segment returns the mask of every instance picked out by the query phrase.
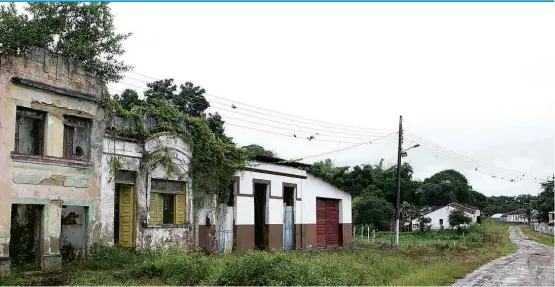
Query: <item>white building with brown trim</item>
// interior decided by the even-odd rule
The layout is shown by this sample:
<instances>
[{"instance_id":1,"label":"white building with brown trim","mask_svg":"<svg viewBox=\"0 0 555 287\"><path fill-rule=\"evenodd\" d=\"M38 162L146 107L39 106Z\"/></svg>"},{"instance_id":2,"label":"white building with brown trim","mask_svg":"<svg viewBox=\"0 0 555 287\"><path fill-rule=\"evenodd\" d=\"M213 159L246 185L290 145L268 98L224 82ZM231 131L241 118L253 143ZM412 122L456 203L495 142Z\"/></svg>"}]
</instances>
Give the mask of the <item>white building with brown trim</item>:
<instances>
[{"instance_id":1,"label":"white building with brown trim","mask_svg":"<svg viewBox=\"0 0 555 287\"><path fill-rule=\"evenodd\" d=\"M315 247L335 247L350 243L352 232L351 195L312 175L305 170L309 165L293 162L288 162L274 157L258 156L248 169L237 172L231 193L232 200L220 208L224 213L217 229L218 236L210 235L209 230L210 220L206 213L201 212L199 220L199 244L204 248L212 250L212 246L218 246L219 253L234 250L239 251L257 249L261 250L276 249L295 249ZM211 242L209 238L217 238L217 243Z\"/></svg>"}]
</instances>

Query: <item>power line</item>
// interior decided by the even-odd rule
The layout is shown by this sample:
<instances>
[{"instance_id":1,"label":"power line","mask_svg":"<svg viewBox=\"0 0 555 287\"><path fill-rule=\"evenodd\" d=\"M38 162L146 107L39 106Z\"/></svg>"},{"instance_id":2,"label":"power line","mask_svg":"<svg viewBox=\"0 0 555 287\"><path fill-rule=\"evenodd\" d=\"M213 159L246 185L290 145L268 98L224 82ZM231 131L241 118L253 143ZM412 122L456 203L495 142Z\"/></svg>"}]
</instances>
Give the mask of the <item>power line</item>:
<instances>
[{"instance_id":1,"label":"power line","mask_svg":"<svg viewBox=\"0 0 555 287\"><path fill-rule=\"evenodd\" d=\"M297 139L304 140L308 140L303 138L295 137L293 135L275 132L270 131L251 127L244 126L238 124L230 123L226 121L223 125L228 125L242 128L268 133ZM347 144L352 144L356 142L342 141L329 140L321 139L312 139L312 141L316 141L329 142ZM389 142L384 142L381 144L389 144Z\"/></svg>"},{"instance_id":2,"label":"power line","mask_svg":"<svg viewBox=\"0 0 555 287\"><path fill-rule=\"evenodd\" d=\"M291 129L286 127L278 126L252 121L232 117L225 115L223 116L224 120L225 120L229 119L244 122L267 127L279 129L286 130L294 132L308 134L309 136L318 137L324 137L339 138L350 139L369 140L370 138L353 137L339 136L321 133L316 133L295 129Z\"/></svg>"},{"instance_id":3,"label":"power line","mask_svg":"<svg viewBox=\"0 0 555 287\"><path fill-rule=\"evenodd\" d=\"M392 132L392 133L386 135L375 139L371 141L359 143L351 146L339 149L326 152L313 155L305 156L301 158L294 160L289 160L292 161L299 161L307 159L333 153L343 151L345 150L354 148L362 145L369 144L376 144L375 141L379 140L392 135L395 134L396 134L396 132Z\"/></svg>"},{"instance_id":4,"label":"power line","mask_svg":"<svg viewBox=\"0 0 555 287\"><path fill-rule=\"evenodd\" d=\"M307 118L295 115L285 113L272 110L252 105L246 103L233 100L220 96L218 96L206 93L205 95L212 97L229 101L232 103L236 103L255 108L269 112L288 116L296 118L298 118L315 122L319 123L323 123L335 126L343 127L341 128L346 129L352 129L360 131L361 130L386 131L384 132L390 131L392 130L383 129L369 128L365 128L353 126L344 125L317 120Z\"/></svg>"},{"instance_id":5,"label":"power line","mask_svg":"<svg viewBox=\"0 0 555 287\"><path fill-rule=\"evenodd\" d=\"M466 161L464 164L464 168L470 170L487 175L493 178L497 179L506 180L512 182L516 182L524 180L528 182L537 182L537 177L533 179L520 176L515 176L515 174L511 174L504 172L500 172L492 169L486 166L478 165L470 161ZM458 162L457 157L452 154L436 148L425 143L421 143L421 147L435 155L435 158L439 156L447 159L454 160L454 162Z\"/></svg>"},{"instance_id":6,"label":"power line","mask_svg":"<svg viewBox=\"0 0 555 287\"><path fill-rule=\"evenodd\" d=\"M428 144L440 150L443 150L454 155L462 158L469 162L474 163L481 166L485 166L488 167L493 170L498 170L499 173L502 173L512 175L516 177L524 177L527 175L526 174L518 171L514 171L502 168L496 167L492 165L485 163L457 153L453 151L449 150L431 142L423 139L422 138L411 133L409 134L413 135L410 137L413 138L422 143Z\"/></svg>"},{"instance_id":7,"label":"power line","mask_svg":"<svg viewBox=\"0 0 555 287\"><path fill-rule=\"evenodd\" d=\"M351 136L366 136L368 135L360 134L355 134L343 132L326 130L317 128L309 127L304 126L292 123L285 122L258 116L253 115L244 113L238 111L217 107L213 107L216 109L225 111L245 116L262 120L283 124L290 126L293 126L301 128L310 129L316 132L330 132Z\"/></svg>"}]
</instances>

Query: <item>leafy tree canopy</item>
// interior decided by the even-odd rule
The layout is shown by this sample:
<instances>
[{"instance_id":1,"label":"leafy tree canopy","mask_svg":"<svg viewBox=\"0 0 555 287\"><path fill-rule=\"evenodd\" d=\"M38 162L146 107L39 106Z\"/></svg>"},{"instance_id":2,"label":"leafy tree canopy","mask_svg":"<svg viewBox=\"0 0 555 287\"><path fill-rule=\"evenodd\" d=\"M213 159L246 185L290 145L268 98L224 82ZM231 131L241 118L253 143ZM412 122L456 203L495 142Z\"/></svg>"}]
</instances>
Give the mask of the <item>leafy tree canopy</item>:
<instances>
[{"instance_id":1,"label":"leafy tree canopy","mask_svg":"<svg viewBox=\"0 0 555 287\"><path fill-rule=\"evenodd\" d=\"M353 215L355 224L371 224L378 228L383 230L388 228L389 223L393 216L393 205L382 198L371 196L360 199L357 204L353 211Z\"/></svg>"},{"instance_id":2,"label":"leafy tree canopy","mask_svg":"<svg viewBox=\"0 0 555 287\"><path fill-rule=\"evenodd\" d=\"M264 149L262 146L254 144L250 144L252 145L243 146L242 149L244 149L250 152L251 154L256 155L260 155L264 156L275 157L276 156L274 152L269 150Z\"/></svg>"},{"instance_id":3,"label":"leafy tree canopy","mask_svg":"<svg viewBox=\"0 0 555 287\"><path fill-rule=\"evenodd\" d=\"M122 44L132 33L117 33L114 24L109 4L105 2L36 2L27 4L23 12L18 11L14 3L0 6L0 45L3 52L16 55L20 53L26 53L35 48L43 48L73 60L86 70L106 82L121 80L123 74L132 68L116 58L125 53Z\"/></svg>"}]
</instances>

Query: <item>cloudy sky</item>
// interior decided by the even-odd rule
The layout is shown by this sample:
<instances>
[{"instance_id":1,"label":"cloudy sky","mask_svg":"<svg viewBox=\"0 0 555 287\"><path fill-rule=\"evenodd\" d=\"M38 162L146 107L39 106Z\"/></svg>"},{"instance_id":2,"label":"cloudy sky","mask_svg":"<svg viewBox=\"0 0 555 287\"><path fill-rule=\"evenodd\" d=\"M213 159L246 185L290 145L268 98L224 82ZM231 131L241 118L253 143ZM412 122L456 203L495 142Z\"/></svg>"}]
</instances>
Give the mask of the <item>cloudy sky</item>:
<instances>
[{"instance_id":1,"label":"cloudy sky","mask_svg":"<svg viewBox=\"0 0 555 287\"><path fill-rule=\"evenodd\" d=\"M225 130L241 145L256 143L274 151L282 158L304 158L305 163L331 158L337 165L376 164L381 158L387 165L396 163L396 134L386 136L397 129L400 114L407 134L404 149L420 142L420 147L410 150L404 159L414 167L416 178L423 179L443 169L454 168L466 175L475 189L487 195L517 195L523 193L538 194L540 180L554 173L555 149L555 55L555 5L550 3L224 3L112 3L119 31L135 33L125 43L127 54L122 58L136 68L120 83L109 86L114 94L128 87L141 91L147 81L172 77L179 83L190 81L205 88L213 107L210 111L219 111L229 124ZM385 136L376 142L320 156L314 155L348 147Z\"/></svg>"}]
</instances>

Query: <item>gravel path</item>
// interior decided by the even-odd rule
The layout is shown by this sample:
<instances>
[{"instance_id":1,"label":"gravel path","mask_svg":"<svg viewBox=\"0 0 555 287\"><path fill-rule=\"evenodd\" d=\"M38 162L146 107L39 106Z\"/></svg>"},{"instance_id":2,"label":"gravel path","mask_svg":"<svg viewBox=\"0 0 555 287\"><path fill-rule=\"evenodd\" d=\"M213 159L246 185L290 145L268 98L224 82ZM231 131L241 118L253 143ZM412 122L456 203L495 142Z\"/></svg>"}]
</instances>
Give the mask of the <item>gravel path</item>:
<instances>
[{"instance_id":1,"label":"gravel path","mask_svg":"<svg viewBox=\"0 0 555 287\"><path fill-rule=\"evenodd\" d=\"M453 286L554 286L554 257L553 255L554 249L550 247L529 239L522 232L520 228L511 226L509 230L510 238L513 243L517 245L517 252L513 254L499 258L486 264L475 270L464 278L457 280Z\"/></svg>"}]
</instances>

